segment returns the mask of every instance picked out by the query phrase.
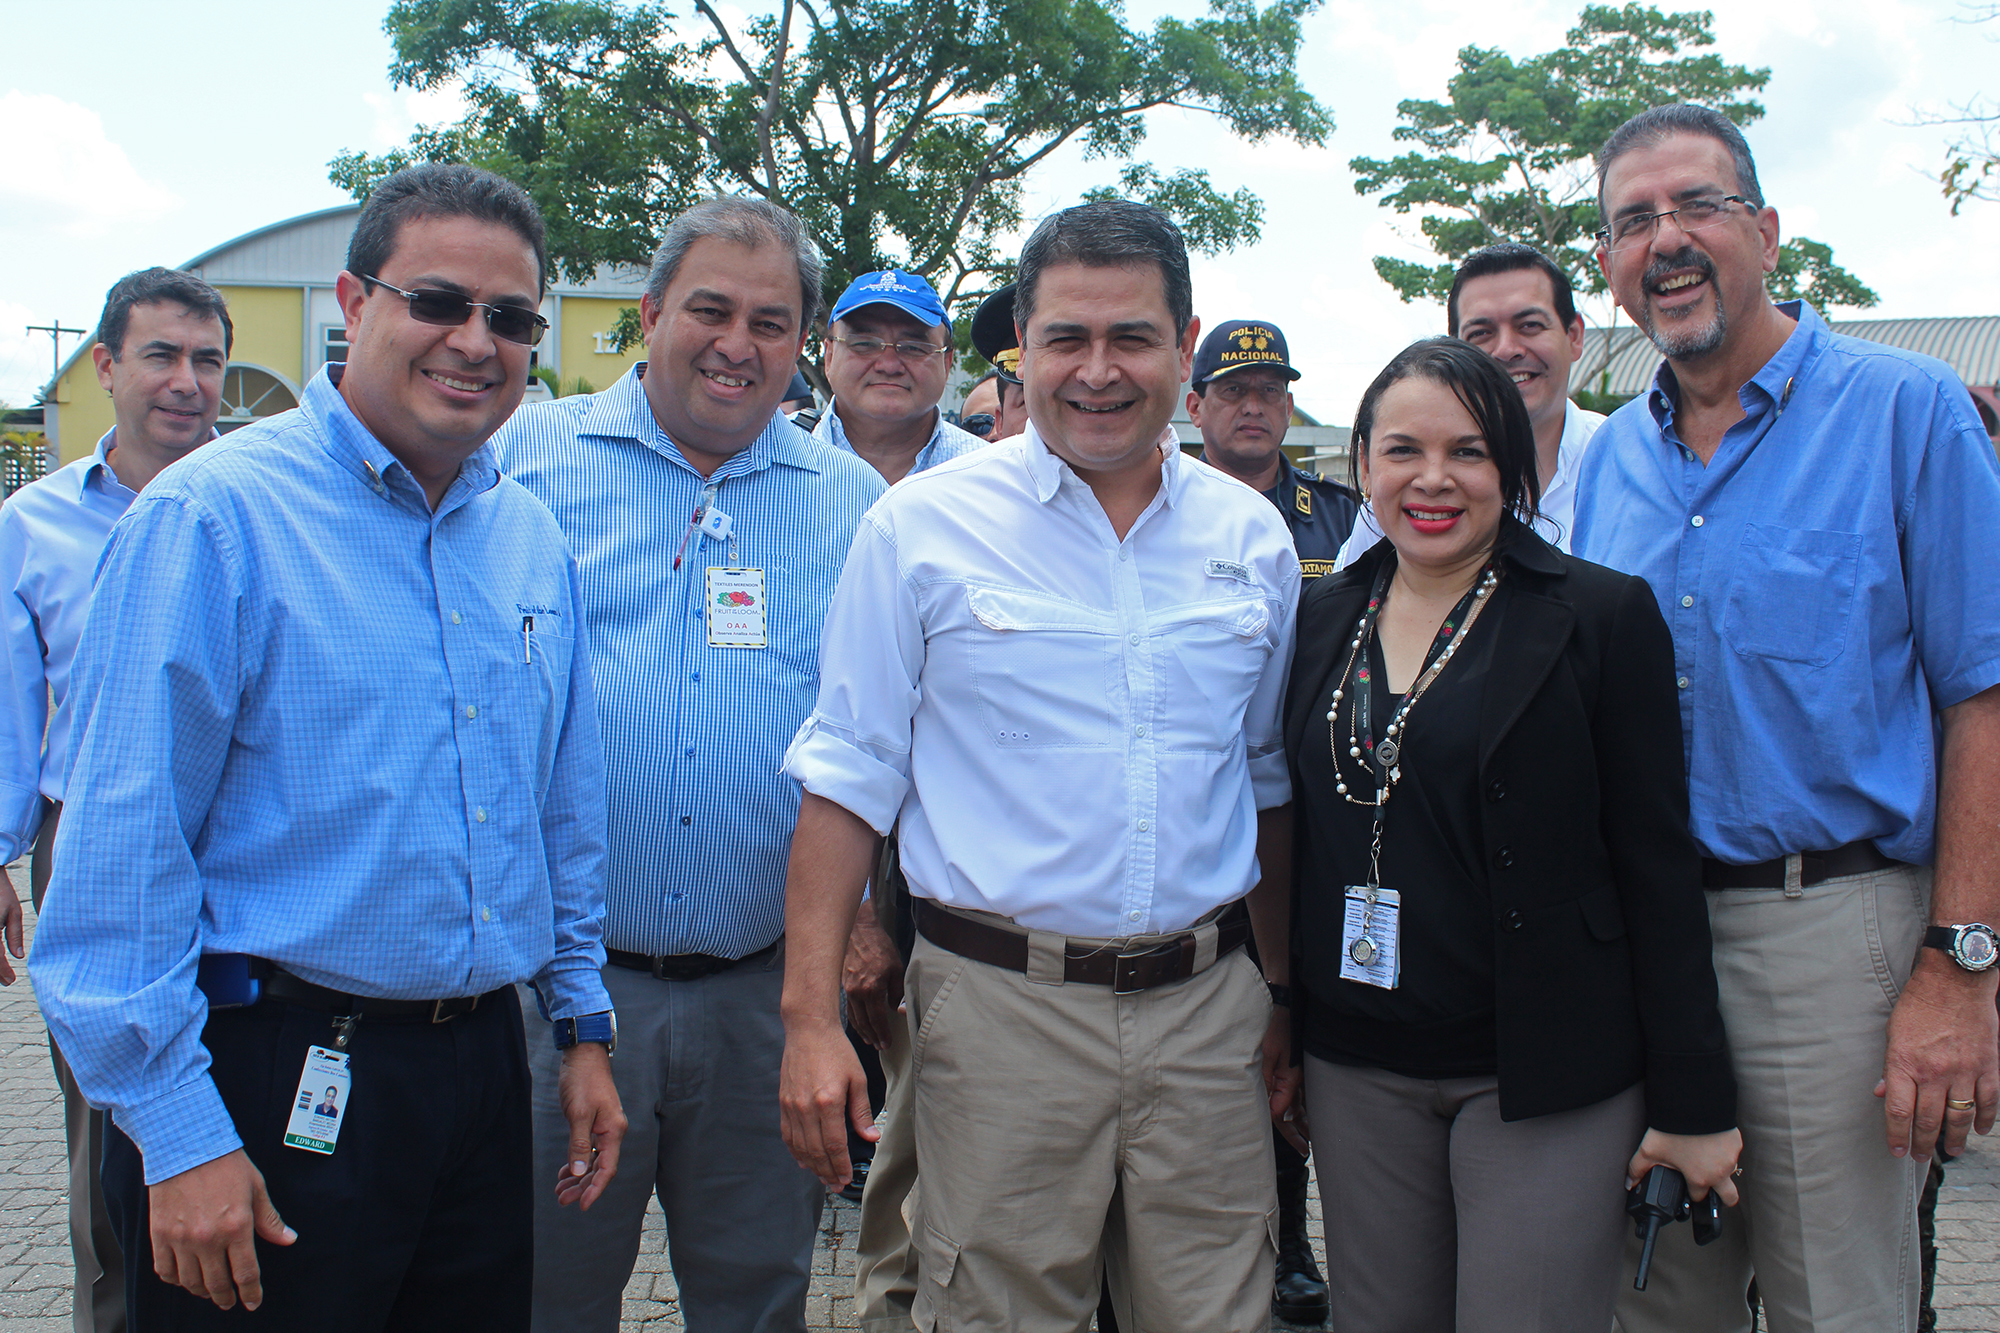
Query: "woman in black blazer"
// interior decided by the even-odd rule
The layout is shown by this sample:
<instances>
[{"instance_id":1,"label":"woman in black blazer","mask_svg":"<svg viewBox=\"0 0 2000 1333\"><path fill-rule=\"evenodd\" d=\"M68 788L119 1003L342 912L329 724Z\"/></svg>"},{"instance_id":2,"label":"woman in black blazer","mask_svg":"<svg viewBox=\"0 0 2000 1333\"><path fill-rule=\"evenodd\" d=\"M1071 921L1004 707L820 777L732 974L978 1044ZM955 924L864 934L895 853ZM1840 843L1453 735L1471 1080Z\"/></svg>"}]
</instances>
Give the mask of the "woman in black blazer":
<instances>
[{"instance_id":1,"label":"woman in black blazer","mask_svg":"<svg viewBox=\"0 0 2000 1333\"><path fill-rule=\"evenodd\" d=\"M1626 1230L1623 1189L1657 1162L1681 1168L1697 1196L1715 1187L1729 1204L1740 1141L1696 852L1690 833L1671 639L1645 582L1562 554L1528 527L1539 491L1532 429L1518 392L1499 363L1457 339L1429 339L1402 352L1366 391L1353 431L1357 478L1387 536L1348 570L1316 582L1303 599L1285 724L1298 827L1293 980L1327 1237L1334 1328L1383 1333L1608 1329Z\"/></svg>"}]
</instances>

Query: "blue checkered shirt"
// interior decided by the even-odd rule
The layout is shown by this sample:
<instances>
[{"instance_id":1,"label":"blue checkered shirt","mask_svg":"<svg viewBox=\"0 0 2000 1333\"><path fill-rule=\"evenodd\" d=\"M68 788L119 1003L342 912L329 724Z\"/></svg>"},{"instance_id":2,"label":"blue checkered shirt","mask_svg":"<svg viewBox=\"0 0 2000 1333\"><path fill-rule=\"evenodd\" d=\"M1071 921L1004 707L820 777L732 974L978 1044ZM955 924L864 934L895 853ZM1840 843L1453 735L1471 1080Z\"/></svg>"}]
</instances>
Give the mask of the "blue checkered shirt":
<instances>
[{"instance_id":1,"label":"blue checkered shirt","mask_svg":"<svg viewBox=\"0 0 2000 1333\"><path fill-rule=\"evenodd\" d=\"M612 948L647 954L701 953L738 958L771 944L783 930L785 867L799 801L799 786L780 771L781 756L817 698L821 625L859 520L885 488L880 476L856 455L826 446L776 415L755 442L703 479L660 427L644 394L644 362L608 390L523 407L494 440L503 469L553 510L578 559L609 775L610 843L605 941ZM735 565L764 570L768 609L767 648L710 647L705 614L707 570ZM714 506L731 518L729 540L691 532L691 520L708 485L717 484Z\"/></svg>"},{"instance_id":2,"label":"blue checkered shirt","mask_svg":"<svg viewBox=\"0 0 2000 1333\"><path fill-rule=\"evenodd\" d=\"M302 408L229 434L160 473L111 533L75 670L73 757L52 882L33 955L38 997L82 1088L140 1146L150 1184L227 1153L242 1143L209 1075L196 966L202 953L246 953L275 961L309 981L364 995L408 1000L473 994L532 977L552 996L556 1016L602 1011L603 767L574 565L547 510L497 472L487 449L471 455L433 513L413 476L359 423L324 372L308 385Z\"/></svg>"},{"instance_id":3,"label":"blue checkered shirt","mask_svg":"<svg viewBox=\"0 0 2000 1333\"><path fill-rule=\"evenodd\" d=\"M930 438L916 456L908 475L916 475L943 463L988 446L988 442L944 420L941 410L933 409L936 414L934 428ZM848 439L839 415L837 401L830 405L813 431L813 438L833 445L851 454L857 453Z\"/></svg>"}]
</instances>

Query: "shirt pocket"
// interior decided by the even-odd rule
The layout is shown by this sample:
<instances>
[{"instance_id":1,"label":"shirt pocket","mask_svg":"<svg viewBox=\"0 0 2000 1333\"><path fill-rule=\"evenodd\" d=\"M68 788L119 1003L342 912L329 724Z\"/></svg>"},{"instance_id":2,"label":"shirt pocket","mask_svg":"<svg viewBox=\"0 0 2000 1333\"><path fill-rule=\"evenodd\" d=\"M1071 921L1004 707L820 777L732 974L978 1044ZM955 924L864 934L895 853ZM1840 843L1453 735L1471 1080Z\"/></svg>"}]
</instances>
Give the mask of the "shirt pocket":
<instances>
[{"instance_id":1,"label":"shirt pocket","mask_svg":"<svg viewBox=\"0 0 2000 1333\"><path fill-rule=\"evenodd\" d=\"M1229 751L1242 744L1244 712L1270 661L1272 645L1270 605L1262 596L1204 602L1173 608L1151 618L1148 639L1155 649L1156 669L1160 671L1159 708L1161 743L1166 750Z\"/></svg>"},{"instance_id":2,"label":"shirt pocket","mask_svg":"<svg viewBox=\"0 0 2000 1333\"><path fill-rule=\"evenodd\" d=\"M1861 540L1859 533L1748 524L1739 542L1727 589L1723 622L1724 638L1739 655L1824 667L1839 658L1846 645L1857 583Z\"/></svg>"},{"instance_id":3,"label":"shirt pocket","mask_svg":"<svg viewBox=\"0 0 2000 1333\"><path fill-rule=\"evenodd\" d=\"M495 758L511 776L528 764L533 793L538 800L547 792L566 715L574 638L539 627L509 636L509 649L489 673Z\"/></svg>"},{"instance_id":4,"label":"shirt pocket","mask_svg":"<svg viewBox=\"0 0 2000 1333\"><path fill-rule=\"evenodd\" d=\"M970 630L973 683L989 736L1002 748L1105 748L1115 743L1120 728L1112 707L1115 689L1122 689L1113 617L1064 599L1018 590L974 588L967 595L974 623Z\"/></svg>"}]
</instances>

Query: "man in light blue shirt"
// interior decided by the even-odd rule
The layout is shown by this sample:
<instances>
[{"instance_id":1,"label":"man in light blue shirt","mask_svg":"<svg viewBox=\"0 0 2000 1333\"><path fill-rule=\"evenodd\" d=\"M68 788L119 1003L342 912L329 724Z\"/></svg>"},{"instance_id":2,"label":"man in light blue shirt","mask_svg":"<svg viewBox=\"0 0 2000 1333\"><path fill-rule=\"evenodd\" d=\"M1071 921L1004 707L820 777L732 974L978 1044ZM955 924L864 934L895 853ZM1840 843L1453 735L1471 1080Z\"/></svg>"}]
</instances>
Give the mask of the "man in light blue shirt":
<instances>
[{"instance_id":1,"label":"man in light blue shirt","mask_svg":"<svg viewBox=\"0 0 2000 1333\"><path fill-rule=\"evenodd\" d=\"M1744 1294L1753 1272L1772 1333L1867 1333L1916 1327L1916 1201L1941 1125L1946 1152L1991 1129L2000 1091L1991 931L2000 911L1992 832L2000 816L2000 588L1989 574L2000 537L2000 471L1959 381L1941 362L1834 334L1807 304L1773 305L1763 285L1780 247L1777 213L1763 203L1748 147L1731 121L1702 107L1647 111L1616 132L1600 152L1600 260L1615 296L1666 357L1651 391L1614 413L1595 439L1578 482L1576 553L1648 579L1673 632L1694 833L1703 850L1717 973L1740 1093L1743 1202L1721 1242L1704 1250L1668 1234L1646 1293L1622 1292L1618 1319L1627 1333L1750 1328Z\"/></svg>"},{"instance_id":2,"label":"man in light blue shirt","mask_svg":"<svg viewBox=\"0 0 2000 1333\"><path fill-rule=\"evenodd\" d=\"M34 958L40 998L86 1096L114 1113L104 1164L105 1191L127 1256L130 1315L139 1330L206 1328L239 1300L267 1326L289 1329L524 1328L532 1235L527 1068L513 983L533 978L562 1024L568 1148L558 1194L588 1205L614 1172L623 1119L609 1074L610 1006L600 982L604 782L575 567L547 510L496 471L485 441L521 398L546 266L541 221L520 189L468 166L423 166L384 180L361 212L338 288L352 355L310 382L299 410L247 427L161 473L112 531L76 665L69 802L84 818L64 822ZM304 1133L314 1091L345 1083L337 1131Z\"/></svg>"},{"instance_id":3,"label":"man in light blue shirt","mask_svg":"<svg viewBox=\"0 0 2000 1333\"><path fill-rule=\"evenodd\" d=\"M577 557L608 767L610 822L605 984L622 1018L617 1087L632 1116L621 1175L589 1215L566 1214L540 1199L536 1221L534 1328L615 1333L650 1194L660 1199L684 1319L691 1332L801 1329L823 1190L794 1162L779 1137L777 1094L785 866L800 790L779 768L784 748L816 697L820 626L855 528L885 485L857 456L807 437L777 412L820 300L821 262L793 215L761 201L719 198L699 204L667 225L640 307L648 359L607 391L524 408L495 439L505 471L550 506ZM560 1123L553 1058L530 1023L538 1127Z\"/></svg>"},{"instance_id":4,"label":"man in light blue shirt","mask_svg":"<svg viewBox=\"0 0 2000 1333\"><path fill-rule=\"evenodd\" d=\"M32 846L31 886L38 911L47 888L68 770L71 723L69 684L98 562L111 527L159 471L213 438L233 331L222 295L191 274L157 267L129 274L111 288L97 326L93 363L114 407L114 425L91 454L15 492L0 510L0 626L6 690L0 725L0 862L14 861ZM69 1223L75 1278L72 1324L77 1333L121 1333L126 1324L125 1279L119 1244L106 1208L99 1171L106 1128L105 1112L89 1107L52 1037L49 1049L63 1096L70 1176ZM0 905L6 912L10 946L20 956L20 918L12 887L0 876ZM0 955L0 981L12 982L12 970Z\"/></svg>"}]
</instances>

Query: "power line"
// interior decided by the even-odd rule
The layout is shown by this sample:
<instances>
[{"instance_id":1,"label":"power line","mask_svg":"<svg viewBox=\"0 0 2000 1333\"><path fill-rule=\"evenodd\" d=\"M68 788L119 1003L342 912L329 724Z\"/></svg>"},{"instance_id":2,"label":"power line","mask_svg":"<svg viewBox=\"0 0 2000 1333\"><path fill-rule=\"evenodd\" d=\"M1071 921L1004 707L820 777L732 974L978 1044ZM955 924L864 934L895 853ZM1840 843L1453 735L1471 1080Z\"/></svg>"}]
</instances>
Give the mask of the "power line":
<instances>
[{"instance_id":1,"label":"power line","mask_svg":"<svg viewBox=\"0 0 2000 1333\"><path fill-rule=\"evenodd\" d=\"M49 326L26 326L27 332L49 332L52 338L52 371L48 392L52 396L55 390L55 381L61 371L60 337L65 333L81 336L87 333L87 329L62 327L59 317Z\"/></svg>"}]
</instances>

